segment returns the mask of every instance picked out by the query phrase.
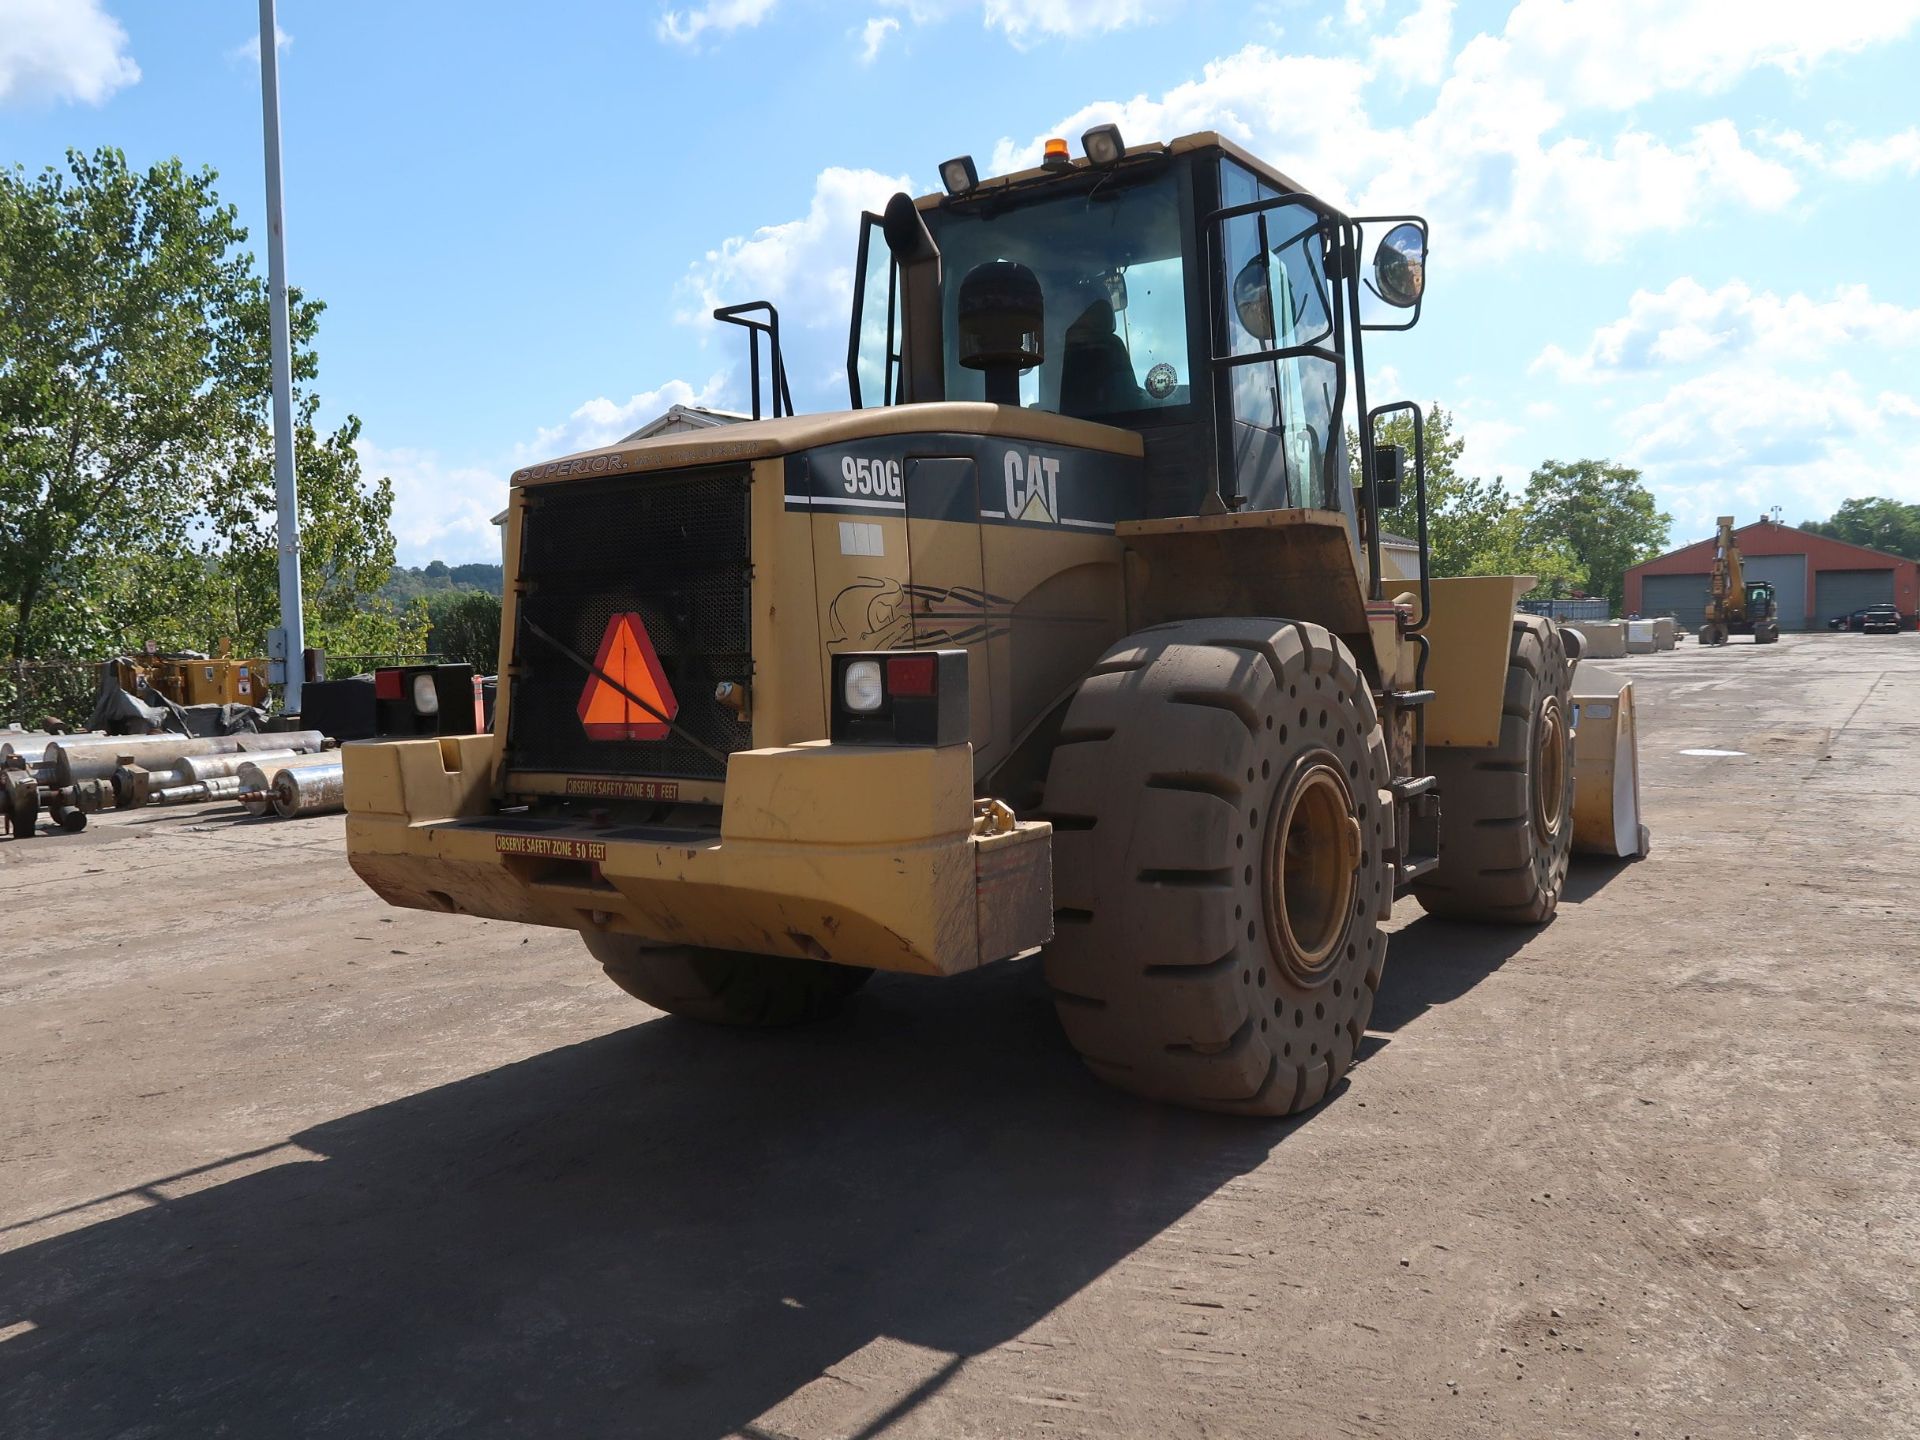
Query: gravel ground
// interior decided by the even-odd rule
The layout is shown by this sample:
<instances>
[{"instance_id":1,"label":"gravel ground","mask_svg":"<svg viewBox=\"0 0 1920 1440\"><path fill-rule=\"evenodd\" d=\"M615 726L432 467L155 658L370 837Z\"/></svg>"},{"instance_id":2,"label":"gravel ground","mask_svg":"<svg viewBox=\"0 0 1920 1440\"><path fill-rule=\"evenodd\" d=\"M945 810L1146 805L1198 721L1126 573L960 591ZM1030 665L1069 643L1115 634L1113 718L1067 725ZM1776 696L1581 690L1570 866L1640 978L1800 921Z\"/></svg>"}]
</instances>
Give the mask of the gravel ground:
<instances>
[{"instance_id":1,"label":"gravel ground","mask_svg":"<svg viewBox=\"0 0 1920 1440\"><path fill-rule=\"evenodd\" d=\"M0 1435L31 1436L1028 1436L1888 1436L1920 1433L1920 1203L1916 871L1920 866L1920 637L1820 635L1612 662L1638 682L1652 857L1636 865L1579 864L1557 920L1540 932L1443 925L1404 902L1365 1059L1323 1108L1289 1124L1238 1122L1144 1106L1101 1089L1066 1051L1030 963L942 983L880 978L831 1026L770 1036L717 1033L655 1016L608 985L571 935L383 908L344 866L339 819L250 823L220 809L104 816L85 835L0 844Z\"/></svg>"}]
</instances>

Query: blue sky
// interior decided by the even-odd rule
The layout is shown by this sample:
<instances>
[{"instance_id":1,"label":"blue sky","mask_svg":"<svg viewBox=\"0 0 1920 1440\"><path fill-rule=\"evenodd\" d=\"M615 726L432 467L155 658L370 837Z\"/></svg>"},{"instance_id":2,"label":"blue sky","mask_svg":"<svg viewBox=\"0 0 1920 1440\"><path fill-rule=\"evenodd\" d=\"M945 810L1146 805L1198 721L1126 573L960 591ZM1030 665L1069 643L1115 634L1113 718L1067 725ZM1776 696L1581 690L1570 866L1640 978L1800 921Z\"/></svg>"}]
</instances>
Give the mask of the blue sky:
<instances>
[{"instance_id":1,"label":"blue sky","mask_svg":"<svg viewBox=\"0 0 1920 1440\"><path fill-rule=\"evenodd\" d=\"M1457 411L1474 471L1518 482L1542 459L1605 456L1640 466L1675 521L1675 543L1709 532L1716 513L1821 517L1849 494L1920 496L1920 273L1914 257L1920 148L1911 76L1920 64L1920 0L1846 0L1810 13L1803 0L1320 0L1319 4L1040 0L701 0L527 4L282 0L282 85L290 278L329 303L319 342L327 410L363 418L367 470L393 476L403 560L493 558L492 514L514 465L613 439L678 400L744 403L744 344L701 317L715 302L773 298L785 317L796 400L803 410L844 405L845 319L857 215L897 188L933 189L938 160L971 151L984 171L1031 162L1043 138L1115 119L1131 143L1217 127L1337 201L1378 211L1423 210L1435 226L1428 305L1419 330L1371 348L1375 399L1397 393ZM174 155L221 171L223 192L263 238L255 5L244 0L0 0L0 161L39 170L72 146L120 145L137 164Z\"/></svg>"}]
</instances>

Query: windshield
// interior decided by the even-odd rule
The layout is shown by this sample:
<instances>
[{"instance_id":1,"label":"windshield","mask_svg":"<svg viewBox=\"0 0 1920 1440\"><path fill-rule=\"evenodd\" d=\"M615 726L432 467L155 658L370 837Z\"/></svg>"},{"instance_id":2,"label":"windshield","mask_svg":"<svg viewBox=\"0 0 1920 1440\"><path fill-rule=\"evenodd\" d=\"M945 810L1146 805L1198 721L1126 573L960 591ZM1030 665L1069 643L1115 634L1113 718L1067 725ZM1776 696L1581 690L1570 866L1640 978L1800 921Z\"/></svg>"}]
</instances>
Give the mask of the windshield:
<instances>
[{"instance_id":1,"label":"windshield","mask_svg":"<svg viewBox=\"0 0 1920 1440\"><path fill-rule=\"evenodd\" d=\"M989 204L929 212L925 217L942 252L946 396L955 400L983 400L984 375L958 363L957 299L961 282L974 267L995 260L1011 260L1030 268L1040 283L1044 301L1043 364L1022 373L1021 404L1076 417L1108 419L1168 410L1191 403L1191 380L1181 203L1176 173L1166 172L1146 182L1105 182L1090 191L1034 200L995 212Z\"/></svg>"}]
</instances>

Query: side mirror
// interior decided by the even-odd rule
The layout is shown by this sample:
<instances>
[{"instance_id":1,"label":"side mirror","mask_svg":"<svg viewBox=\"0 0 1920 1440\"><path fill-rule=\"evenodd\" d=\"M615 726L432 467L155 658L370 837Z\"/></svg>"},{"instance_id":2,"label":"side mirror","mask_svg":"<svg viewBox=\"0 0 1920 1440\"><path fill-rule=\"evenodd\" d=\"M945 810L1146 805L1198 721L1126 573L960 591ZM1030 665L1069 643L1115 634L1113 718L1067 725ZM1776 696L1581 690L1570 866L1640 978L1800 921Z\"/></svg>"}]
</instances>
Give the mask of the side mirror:
<instances>
[{"instance_id":1,"label":"side mirror","mask_svg":"<svg viewBox=\"0 0 1920 1440\"><path fill-rule=\"evenodd\" d=\"M1420 226L1403 222L1386 233L1376 250L1373 262L1373 288L1385 303L1398 309L1411 309L1419 304L1423 294L1426 237Z\"/></svg>"},{"instance_id":2,"label":"side mirror","mask_svg":"<svg viewBox=\"0 0 1920 1440\"><path fill-rule=\"evenodd\" d=\"M1241 325L1255 339L1271 344L1275 334L1268 257L1260 252L1247 262L1238 273L1233 284L1233 299Z\"/></svg>"},{"instance_id":3,"label":"side mirror","mask_svg":"<svg viewBox=\"0 0 1920 1440\"><path fill-rule=\"evenodd\" d=\"M1379 445L1374 450L1375 472L1373 479L1374 498L1377 508L1382 512L1397 508L1400 503L1400 488L1404 473L1405 456L1402 448L1396 445Z\"/></svg>"}]
</instances>

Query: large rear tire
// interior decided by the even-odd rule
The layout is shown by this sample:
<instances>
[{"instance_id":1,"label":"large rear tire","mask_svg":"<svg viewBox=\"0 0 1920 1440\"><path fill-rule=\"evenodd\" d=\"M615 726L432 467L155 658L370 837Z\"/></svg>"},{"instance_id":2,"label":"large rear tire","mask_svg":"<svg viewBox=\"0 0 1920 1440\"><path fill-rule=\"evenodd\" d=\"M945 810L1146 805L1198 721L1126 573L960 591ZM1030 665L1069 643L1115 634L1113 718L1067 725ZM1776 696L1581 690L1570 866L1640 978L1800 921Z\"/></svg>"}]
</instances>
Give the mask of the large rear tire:
<instances>
[{"instance_id":1,"label":"large rear tire","mask_svg":"<svg viewBox=\"0 0 1920 1440\"><path fill-rule=\"evenodd\" d=\"M762 1028L782 1027L826 1018L837 1012L848 996L872 976L869 969L820 961L687 946L657 947L625 935L582 932L587 947L617 986L642 1002L672 1014L713 1024Z\"/></svg>"},{"instance_id":2,"label":"large rear tire","mask_svg":"<svg viewBox=\"0 0 1920 1440\"><path fill-rule=\"evenodd\" d=\"M1320 1102L1348 1069L1362 1038L1382 975L1392 888L1387 851L1391 814L1379 798L1390 777L1387 753L1368 686L1344 644L1317 625L1268 619L1233 618L1172 624L1140 633L1113 647L1080 684L1050 762L1042 811L1054 822L1056 934L1043 962L1067 1036L1095 1074L1138 1095L1188 1106L1265 1115L1287 1115Z\"/></svg>"},{"instance_id":3,"label":"large rear tire","mask_svg":"<svg viewBox=\"0 0 1920 1440\"><path fill-rule=\"evenodd\" d=\"M1542 924L1554 914L1566 877L1572 840L1574 781L1571 686L1573 667L1558 627L1541 617L1523 617L1513 623L1498 745L1483 748L1429 747L1428 762L1437 782L1441 815L1439 868L1413 886L1413 894L1427 913L1445 919L1516 924Z\"/></svg>"}]
</instances>

